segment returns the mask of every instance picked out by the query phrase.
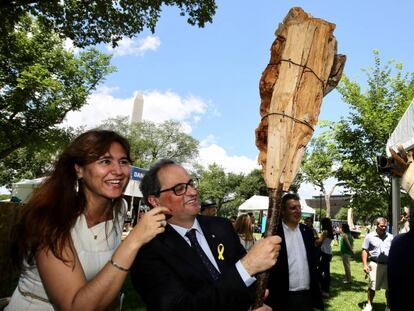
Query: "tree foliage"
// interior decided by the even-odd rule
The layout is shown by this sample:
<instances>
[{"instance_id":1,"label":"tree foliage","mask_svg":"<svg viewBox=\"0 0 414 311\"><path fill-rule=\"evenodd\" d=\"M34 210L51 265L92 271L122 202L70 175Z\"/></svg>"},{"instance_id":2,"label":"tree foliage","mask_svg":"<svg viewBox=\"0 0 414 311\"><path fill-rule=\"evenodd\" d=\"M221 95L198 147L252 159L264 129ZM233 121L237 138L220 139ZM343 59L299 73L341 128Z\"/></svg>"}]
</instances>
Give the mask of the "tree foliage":
<instances>
[{"instance_id":1,"label":"tree foliage","mask_svg":"<svg viewBox=\"0 0 414 311\"><path fill-rule=\"evenodd\" d=\"M339 157L334 138L334 131L330 130L323 130L319 135L311 139L304 157L302 164L301 171L303 175L303 180L320 188L321 193L324 195L326 204L326 211L327 215L330 215L330 197L335 186L330 189L326 189L326 183L329 178L335 177L335 172L338 165L338 159ZM334 128L334 123L327 121L320 121L319 124L322 129L330 128Z\"/></svg>"},{"instance_id":2,"label":"tree foliage","mask_svg":"<svg viewBox=\"0 0 414 311\"><path fill-rule=\"evenodd\" d=\"M178 7L182 16L186 16L189 24L204 27L206 23L211 22L216 10L215 0L173 0L154 1L120 0L115 1L109 0L84 1L72 0L61 1L57 0L42 1L28 0L20 1L0 0L0 16L1 24L0 29L1 35L12 32L22 15L28 14L38 18L44 27L57 33L62 37L73 39L75 46L82 47L103 42L107 43L112 42L113 46L124 36L131 37L147 28L153 31L160 16L162 9L169 5Z\"/></svg>"},{"instance_id":3,"label":"tree foliage","mask_svg":"<svg viewBox=\"0 0 414 311\"><path fill-rule=\"evenodd\" d=\"M0 40L0 159L3 159L19 148L44 145L63 133L56 125L62 122L68 111L77 110L85 104L87 97L113 68L109 65L110 57L99 52L95 49L84 51L75 56L73 52L64 49L63 42L56 33L45 31L42 24L28 16L23 16L15 29Z\"/></svg>"},{"instance_id":4,"label":"tree foliage","mask_svg":"<svg viewBox=\"0 0 414 311\"><path fill-rule=\"evenodd\" d=\"M334 176L334 165L337 154L336 145L331 131L323 131L317 136L311 139L304 157L302 164L303 180L317 186L324 192L326 191L324 183L327 179ZM321 129L327 126L332 125L332 123L326 122L320 122Z\"/></svg>"},{"instance_id":5,"label":"tree foliage","mask_svg":"<svg viewBox=\"0 0 414 311\"><path fill-rule=\"evenodd\" d=\"M80 128L77 132L71 128L52 132L55 136L50 137L40 145L32 145L21 148L14 151L0 162L0 185L10 189L12 183L19 181L22 179L32 179L42 177L48 174L56 158L75 136L80 132Z\"/></svg>"},{"instance_id":6,"label":"tree foliage","mask_svg":"<svg viewBox=\"0 0 414 311\"><path fill-rule=\"evenodd\" d=\"M376 155L385 154L385 148L388 137L392 133L403 114L414 97L414 75L403 72L402 65L391 61L383 65L376 50L374 53L374 66L365 70L367 78L366 90L362 91L362 86L345 75L338 88L344 102L349 105L350 115L341 119L335 127L335 138L339 152L341 164L336 172L337 179L345 182L353 194L353 199L349 207L355 208L355 218L367 220L380 215L387 215L390 205L390 183L388 177L378 174L376 168Z\"/></svg>"},{"instance_id":7,"label":"tree foliage","mask_svg":"<svg viewBox=\"0 0 414 311\"><path fill-rule=\"evenodd\" d=\"M210 165L205 169L201 170L198 177L200 181L199 189L200 191L201 201L209 199L216 203L218 212L221 216L222 214L221 210L224 204L235 199L236 192L235 190L240 183L242 179L242 175L238 174L230 173L226 173L222 167L215 163Z\"/></svg>"},{"instance_id":8,"label":"tree foliage","mask_svg":"<svg viewBox=\"0 0 414 311\"><path fill-rule=\"evenodd\" d=\"M169 120L159 124L149 121L138 122L130 124L127 117L120 117L106 120L100 127L115 130L128 139L131 144L131 152L134 159L134 165L144 168L148 167L159 159L170 158L175 160L180 163L190 162L198 156L198 148L199 144L197 140L183 131L182 126L179 122Z\"/></svg>"},{"instance_id":9,"label":"tree foliage","mask_svg":"<svg viewBox=\"0 0 414 311\"><path fill-rule=\"evenodd\" d=\"M236 190L237 196L244 201L255 195L268 196L268 189L265 182L260 169L254 169L254 170L245 176L244 176Z\"/></svg>"}]
</instances>

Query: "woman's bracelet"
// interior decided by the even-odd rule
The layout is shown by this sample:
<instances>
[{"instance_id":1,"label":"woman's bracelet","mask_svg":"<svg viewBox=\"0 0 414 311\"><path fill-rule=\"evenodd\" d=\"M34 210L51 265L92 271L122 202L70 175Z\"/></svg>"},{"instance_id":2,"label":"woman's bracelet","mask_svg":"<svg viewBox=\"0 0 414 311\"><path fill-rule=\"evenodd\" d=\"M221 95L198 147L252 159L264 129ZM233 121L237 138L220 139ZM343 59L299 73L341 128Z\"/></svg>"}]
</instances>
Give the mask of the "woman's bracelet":
<instances>
[{"instance_id":1,"label":"woman's bracelet","mask_svg":"<svg viewBox=\"0 0 414 311\"><path fill-rule=\"evenodd\" d=\"M111 258L110 262L112 265L113 266L118 269L124 272L128 272L130 270L128 269L127 269L121 266L112 259Z\"/></svg>"}]
</instances>

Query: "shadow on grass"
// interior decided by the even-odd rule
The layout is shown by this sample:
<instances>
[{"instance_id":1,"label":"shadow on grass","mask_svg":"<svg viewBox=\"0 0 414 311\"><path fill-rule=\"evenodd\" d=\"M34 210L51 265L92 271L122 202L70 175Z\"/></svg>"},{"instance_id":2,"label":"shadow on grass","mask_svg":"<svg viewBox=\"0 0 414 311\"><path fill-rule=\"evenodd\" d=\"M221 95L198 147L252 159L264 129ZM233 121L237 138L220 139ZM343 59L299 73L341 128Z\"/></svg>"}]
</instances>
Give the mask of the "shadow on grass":
<instances>
[{"instance_id":1,"label":"shadow on grass","mask_svg":"<svg viewBox=\"0 0 414 311\"><path fill-rule=\"evenodd\" d=\"M367 282L354 279L352 283L345 284L343 283L344 275L339 273L331 273L330 298L324 300L325 308L329 310L342 310L341 306L335 305L332 298L334 298L346 292L354 293L359 295L363 292L363 299L357 303L359 310L362 310L365 306L367 302L366 298L367 296ZM384 310L387 304L383 303L377 303L373 302L373 310Z\"/></svg>"}]
</instances>

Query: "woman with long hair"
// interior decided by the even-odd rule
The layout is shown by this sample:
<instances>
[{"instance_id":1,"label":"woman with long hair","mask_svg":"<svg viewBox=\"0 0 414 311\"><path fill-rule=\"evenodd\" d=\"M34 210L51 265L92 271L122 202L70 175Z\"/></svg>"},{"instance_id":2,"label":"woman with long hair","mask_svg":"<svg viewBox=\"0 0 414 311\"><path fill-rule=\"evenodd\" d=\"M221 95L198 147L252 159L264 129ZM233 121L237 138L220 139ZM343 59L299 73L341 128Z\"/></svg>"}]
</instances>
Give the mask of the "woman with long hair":
<instances>
[{"instance_id":1,"label":"woman with long hair","mask_svg":"<svg viewBox=\"0 0 414 311\"><path fill-rule=\"evenodd\" d=\"M154 208L143 217L121 244L121 240L124 217L126 212L122 195L129 180L130 170L130 146L126 139L114 132L103 130L91 130L80 135L65 149L58 159L51 174L33 194L28 203L23 207L20 218L15 227L12 250L13 260L21 269L21 275L16 289L6 310L110 310L119 309L120 301L120 290L137 253L142 246L164 230L166 213L170 211L166 208Z\"/></svg>"},{"instance_id":2,"label":"woman with long hair","mask_svg":"<svg viewBox=\"0 0 414 311\"><path fill-rule=\"evenodd\" d=\"M247 214L242 214L237 217L235 224L235 229L237 233L239 236L240 242L246 250L247 251L249 251L256 241L254 237L253 232L252 222L250 216Z\"/></svg>"},{"instance_id":3,"label":"woman with long hair","mask_svg":"<svg viewBox=\"0 0 414 311\"><path fill-rule=\"evenodd\" d=\"M332 223L330 218L323 218L321 221L321 233L319 238L315 242L316 246L320 246L320 258L318 268L320 283L321 284L322 296L325 298L329 297L330 285L330 263L332 259L332 249L331 245L334 238L333 229Z\"/></svg>"}]
</instances>

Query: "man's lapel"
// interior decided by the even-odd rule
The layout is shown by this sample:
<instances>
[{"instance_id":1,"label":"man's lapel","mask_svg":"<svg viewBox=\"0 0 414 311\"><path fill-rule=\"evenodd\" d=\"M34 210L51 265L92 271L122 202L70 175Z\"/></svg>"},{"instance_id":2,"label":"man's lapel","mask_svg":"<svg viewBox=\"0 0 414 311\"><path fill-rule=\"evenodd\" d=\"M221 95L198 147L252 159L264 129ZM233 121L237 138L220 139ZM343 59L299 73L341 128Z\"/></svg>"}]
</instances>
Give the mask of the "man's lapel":
<instances>
[{"instance_id":1,"label":"man's lapel","mask_svg":"<svg viewBox=\"0 0 414 311\"><path fill-rule=\"evenodd\" d=\"M171 254L176 257L181 262L177 263L181 266L185 266L187 270L188 269L194 269L199 276L204 275L207 279L211 278L204 266L198 255L184 239L168 224L164 233L160 235L160 241L163 245L166 252Z\"/></svg>"},{"instance_id":2,"label":"man's lapel","mask_svg":"<svg viewBox=\"0 0 414 311\"><path fill-rule=\"evenodd\" d=\"M218 266L220 271L223 272L225 268L226 252L226 241L224 240L220 230L214 224L211 220L206 217L196 217L199 223L208 244L211 251L213 255L214 259Z\"/></svg>"}]
</instances>

